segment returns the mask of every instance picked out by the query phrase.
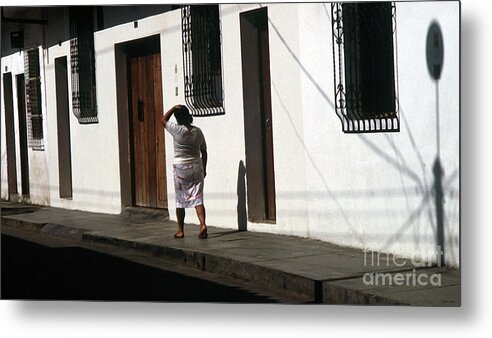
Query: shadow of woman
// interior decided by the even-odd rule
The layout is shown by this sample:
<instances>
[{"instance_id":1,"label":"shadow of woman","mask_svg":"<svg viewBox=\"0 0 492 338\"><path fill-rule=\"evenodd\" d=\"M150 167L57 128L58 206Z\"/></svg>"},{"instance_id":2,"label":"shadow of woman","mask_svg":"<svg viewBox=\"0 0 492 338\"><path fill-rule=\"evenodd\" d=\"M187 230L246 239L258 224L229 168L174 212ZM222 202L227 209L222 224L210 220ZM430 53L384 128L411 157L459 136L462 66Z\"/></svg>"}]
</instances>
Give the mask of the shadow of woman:
<instances>
[{"instance_id":1,"label":"shadow of woman","mask_svg":"<svg viewBox=\"0 0 492 338\"><path fill-rule=\"evenodd\" d=\"M246 184L245 179L246 173L246 169L242 160L239 163L238 171L237 192L238 201L237 206L237 211L238 231L247 231L247 222L246 199Z\"/></svg>"}]
</instances>

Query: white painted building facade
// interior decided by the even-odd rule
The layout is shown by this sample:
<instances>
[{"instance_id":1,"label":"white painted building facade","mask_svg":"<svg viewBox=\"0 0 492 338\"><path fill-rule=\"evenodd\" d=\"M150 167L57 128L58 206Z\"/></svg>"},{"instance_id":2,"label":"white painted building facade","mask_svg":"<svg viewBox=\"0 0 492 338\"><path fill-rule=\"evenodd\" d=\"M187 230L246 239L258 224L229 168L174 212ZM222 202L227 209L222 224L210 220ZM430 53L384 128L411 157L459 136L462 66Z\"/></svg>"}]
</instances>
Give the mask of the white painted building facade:
<instances>
[{"instance_id":1,"label":"white painted building facade","mask_svg":"<svg viewBox=\"0 0 492 338\"><path fill-rule=\"evenodd\" d=\"M438 156L442 167L444 244L447 264L459 266L460 221L459 204L460 80L459 35L460 13L459 2L396 2L395 50L400 130L396 132L361 133L344 133L335 109L335 71L331 4L220 4L223 96L225 115L195 118L195 122L203 131L207 141L209 157L205 189L205 201L208 225L237 230L242 204L249 210L241 186L240 162L245 163L247 171L243 74L240 13L267 7L275 193L275 221L247 221L247 230L305 237L368 250L381 250L407 257L436 261L437 226L433 166ZM43 117L44 151L29 149L29 203L118 215L123 209L121 141L117 85L116 45L155 35L159 35L161 64L163 109L185 102L184 91L181 10L175 9L163 13L119 24L94 32L98 124L80 124L74 115L70 114L71 169L73 194L70 198L59 198L59 174L55 58L66 56L70 61L70 40L43 47L39 40ZM426 43L428 30L432 22L438 22L442 32L444 48L444 63L440 80L436 82L429 74L426 61ZM14 75L24 73L24 56L21 50L2 56L1 74L11 73L14 80L13 99L17 176L21 178L18 111ZM7 168L4 86L2 81L1 196L3 200L9 199ZM172 138L165 134L168 207L171 219L175 219L172 174ZM189 211L187 221L197 223L195 216ZM22 190L19 178L18 191Z\"/></svg>"}]
</instances>

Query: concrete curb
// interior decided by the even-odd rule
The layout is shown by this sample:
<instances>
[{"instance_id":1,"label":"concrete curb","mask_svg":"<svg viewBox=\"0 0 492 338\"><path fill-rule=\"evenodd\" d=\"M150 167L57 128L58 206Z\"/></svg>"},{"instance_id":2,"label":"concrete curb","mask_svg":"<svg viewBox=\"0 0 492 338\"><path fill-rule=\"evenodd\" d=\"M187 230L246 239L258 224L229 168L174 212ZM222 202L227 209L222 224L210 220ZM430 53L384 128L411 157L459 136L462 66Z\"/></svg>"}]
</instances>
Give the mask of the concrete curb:
<instances>
[{"instance_id":1,"label":"concrete curb","mask_svg":"<svg viewBox=\"0 0 492 338\"><path fill-rule=\"evenodd\" d=\"M175 261L180 264L210 273L223 274L233 278L256 284L288 294L296 298L300 298L307 302L321 302L322 298L315 299L315 287L316 281L300 276L246 262L192 250L131 241L127 240L93 234L87 232L83 234L83 241L90 243L107 244L136 250L157 257L164 257Z\"/></svg>"},{"instance_id":2,"label":"concrete curb","mask_svg":"<svg viewBox=\"0 0 492 338\"><path fill-rule=\"evenodd\" d=\"M347 276L343 278L318 279L309 277L283 270L275 265L266 266L259 261L246 261L240 256L223 256L219 253L202 252L194 246L190 247L174 246L169 244L151 243L136 240L119 238L115 235L102 234L92 226L83 228L74 224L75 218L69 218L68 225L59 224L60 216L56 212L51 215L45 213L40 216L24 213L2 215L1 224L7 227L18 228L23 230L57 237L91 245L103 245L117 248L130 249L152 257L168 260L179 265L201 271L239 280L286 296L287 299L296 299L295 303L351 304L382 305L460 306L460 283L459 270L449 271L434 269L433 271L442 272L446 280L442 288L438 289L424 289L412 288L402 289L387 287L369 287L363 283L360 273ZM98 216L92 218L92 222L98 222ZM393 269L386 272L393 273L399 272ZM75 217L82 217L77 213Z\"/></svg>"},{"instance_id":3,"label":"concrete curb","mask_svg":"<svg viewBox=\"0 0 492 338\"><path fill-rule=\"evenodd\" d=\"M333 283L327 282L323 284L323 298L322 303L331 304L358 305L411 305L406 303L387 298L372 294L368 292L362 292L358 290L339 285Z\"/></svg>"},{"instance_id":4,"label":"concrete curb","mask_svg":"<svg viewBox=\"0 0 492 338\"><path fill-rule=\"evenodd\" d=\"M82 241L83 233L87 230L80 229L58 224L41 222L39 223L15 218L12 216L1 216L1 224L5 226L41 233L57 237L79 241Z\"/></svg>"},{"instance_id":5,"label":"concrete curb","mask_svg":"<svg viewBox=\"0 0 492 338\"><path fill-rule=\"evenodd\" d=\"M89 230L52 223L40 223L18 219L13 215L1 216L1 224L8 227L12 227L66 239L87 243L111 245L117 247L133 249L143 253L172 260L179 264L210 273L223 274L236 279L274 289L278 292L284 293L302 301L318 303L322 302L322 296L316 296L317 282L313 280L278 270L232 259L191 250L139 242L94 234Z\"/></svg>"},{"instance_id":6,"label":"concrete curb","mask_svg":"<svg viewBox=\"0 0 492 338\"><path fill-rule=\"evenodd\" d=\"M325 282L312 279L275 269L216 255L209 254L194 250L139 242L96 234L91 230L77 228L60 224L28 221L22 219L16 215L1 216L1 225L18 228L39 233L89 244L101 244L130 249L156 257L170 259L179 264L209 273L220 274L275 290L307 303L346 304L382 304L391 305L404 304L392 300L378 299L371 295L353 289L330 285Z\"/></svg>"},{"instance_id":7,"label":"concrete curb","mask_svg":"<svg viewBox=\"0 0 492 338\"><path fill-rule=\"evenodd\" d=\"M40 232L42 228L47 224L45 223L38 223L26 221L23 220L10 217L2 216L1 219L1 223L2 225L16 228L23 229L36 232Z\"/></svg>"}]
</instances>

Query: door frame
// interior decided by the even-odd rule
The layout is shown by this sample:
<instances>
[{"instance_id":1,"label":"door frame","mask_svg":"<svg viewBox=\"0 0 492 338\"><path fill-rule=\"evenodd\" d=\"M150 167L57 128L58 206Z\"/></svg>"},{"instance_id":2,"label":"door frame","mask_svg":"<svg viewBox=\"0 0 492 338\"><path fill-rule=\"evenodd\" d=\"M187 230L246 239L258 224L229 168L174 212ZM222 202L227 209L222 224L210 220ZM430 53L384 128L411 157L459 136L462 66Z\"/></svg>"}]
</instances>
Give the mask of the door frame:
<instances>
[{"instance_id":1,"label":"door frame","mask_svg":"<svg viewBox=\"0 0 492 338\"><path fill-rule=\"evenodd\" d=\"M135 185L133 171L133 133L131 112L129 108L129 104L131 99L131 93L129 93L129 80L128 76L129 62L132 57L138 55L146 55L154 53L161 53L160 38L160 34L156 34L150 36L117 44L114 45L115 53L116 87L117 97L118 136L119 148L120 174L120 181L121 201L122 209L129 207L135 207Z\"/></svg>"},{"instance_id":2,"label":"door frame","mask_svg":"<svg viewBox=\"0 0 492 338\"><path fill-rule=\"evenodd\" d=\"M22 73L16 75L17 102L18 112L19 134L20 161L21 183L21 193L23 197L29 197L30 193L29 166L29 158L28 135L26 102L25 87L25 75Z\"/></svg>"},{"instance_id":3,"label":"door frame","mask_svg":"<svg viewBox=\"0 0 492 338\"><path fill-rule=\"evenodd\" d=\"M72 175L71 142L70 120L69 105L69 101L68 97L69 93L68 86L68 71L67 56L63 56L61 57L57 57L54 62L55 68L56 105L57 125L58 153L58 169L59 175L58 179L59 183L59 198L71 199L73 194Z\"/></svg>"},{"instance_id":4,"label":"door frame","mask_svg":"<svg viewBox=\"0 0 492 338\"><path fill-rule=\"evenodd\" d=\"M17 165L16 152L15 131L14 112L13 93L13 77L11 71L2 75L2 84L4 91L4 97L3 97L5 109L5 128L6 144L7 166L8 194L9 201L18 197L17 176Z\"/></svg>"},{"instance_id":5,"label":"door frame","mask_svg":"<svg viewBox=\"0 0 492 338\"><path fill-rule=\"evenodd\" d=\"M240 13L241 54L242 59L243 102L247 187L248 219L252 222L271 223L276 223L276 201L274 163L272 125L272 117L268 27L268 16L267 7Z\"/></svg>"}]
</instances>

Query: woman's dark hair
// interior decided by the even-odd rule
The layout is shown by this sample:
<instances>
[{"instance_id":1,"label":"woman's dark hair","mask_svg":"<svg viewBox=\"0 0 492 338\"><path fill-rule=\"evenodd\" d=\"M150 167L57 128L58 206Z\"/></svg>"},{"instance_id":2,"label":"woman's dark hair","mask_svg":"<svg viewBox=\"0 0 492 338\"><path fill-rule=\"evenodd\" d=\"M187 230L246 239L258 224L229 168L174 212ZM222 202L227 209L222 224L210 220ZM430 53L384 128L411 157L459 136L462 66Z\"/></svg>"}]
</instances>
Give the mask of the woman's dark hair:
<instances>
[{"instance_id":1,"label":"woman's dark hair","mask_svg":"<svg viewBox=\"0 0 492 338\"><path fill-rule=\"evenodd\" d=\"M181 106L181 108L177 110L174 114L178 124L181 125L189 125L193 122L193 118L190 114L188 108L185 106Z\"/></svg>"}]
</instances>

